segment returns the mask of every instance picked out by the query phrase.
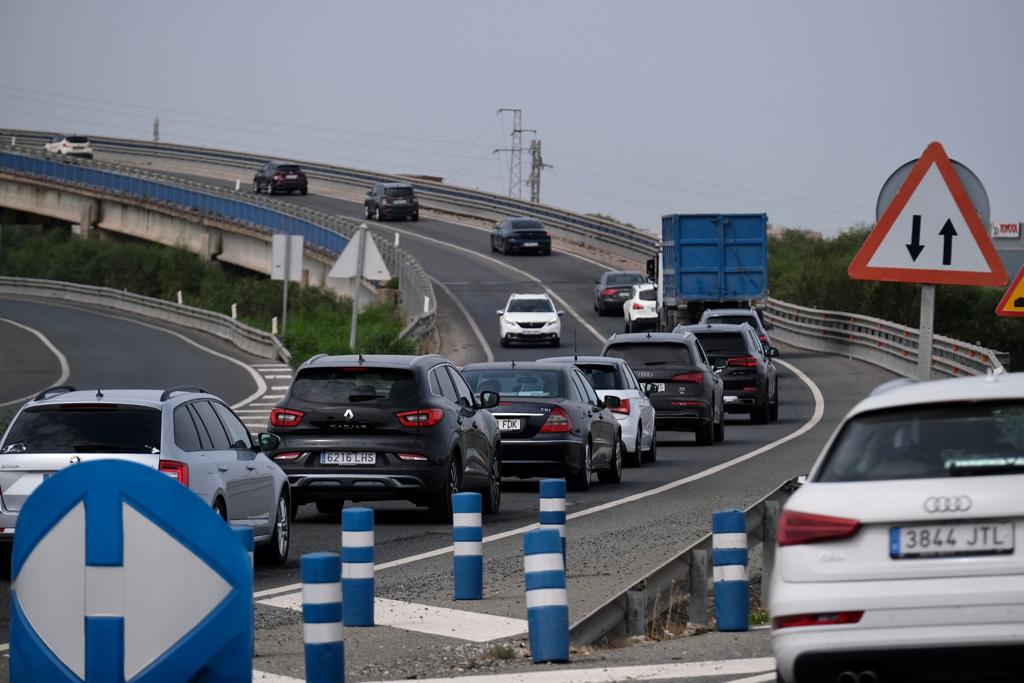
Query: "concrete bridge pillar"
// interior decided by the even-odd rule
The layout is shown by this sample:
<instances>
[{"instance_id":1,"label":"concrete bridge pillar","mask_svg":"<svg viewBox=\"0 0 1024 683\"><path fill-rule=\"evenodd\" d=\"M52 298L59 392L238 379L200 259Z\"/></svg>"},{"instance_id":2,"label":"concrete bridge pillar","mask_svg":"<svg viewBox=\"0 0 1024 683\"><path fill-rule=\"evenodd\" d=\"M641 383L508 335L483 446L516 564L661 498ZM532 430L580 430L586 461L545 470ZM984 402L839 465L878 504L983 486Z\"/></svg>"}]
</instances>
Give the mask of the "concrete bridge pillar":
<instances>
[{"instance_id":1,"label":"concrete bridge pillar","mask_svg":"<svg viewBox=\"0 0 1024 683\"><path fill-rule=\"evenodd\" d=\"M72 233L86 240L100 239L100 231L96 229L100 219L99 202L95 201L83 201L81 205L80 216L80 221L76 224L72 224Z\"/></svg>"}]
</instances>

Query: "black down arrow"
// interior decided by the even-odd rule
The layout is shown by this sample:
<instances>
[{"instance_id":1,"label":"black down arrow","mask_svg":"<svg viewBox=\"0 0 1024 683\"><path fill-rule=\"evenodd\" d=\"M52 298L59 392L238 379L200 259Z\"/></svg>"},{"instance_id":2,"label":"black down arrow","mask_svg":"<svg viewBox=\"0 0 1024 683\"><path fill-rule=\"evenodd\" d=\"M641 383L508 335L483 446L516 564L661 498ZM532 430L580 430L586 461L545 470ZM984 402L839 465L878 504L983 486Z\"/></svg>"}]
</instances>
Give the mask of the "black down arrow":
<instances>
[{"instance_id":1,"label":"black down arrow","mask_svg":"<svg viewBox=\"0 0 1024 683\"><path fill-rule=\"evenodd\" d=\"M958 234L949 218L948 218L943 227L938 234L944 237L943 248L943 265L951 265L952 257L952 241L954 236Z\"/></svg>"},{"instance_id":2,"label":"black down arrow","mask_svg":"<svg viewBox=\"0 0 1024 683\"><path fill-rule=\"evenodd\" d=\"M915 261L923 249L924 247L920 242L921 220L921 215L913 215L912 222L912 236L910 244L905 245L909 252L913 261Z\"/></svg>"}]
</instances>

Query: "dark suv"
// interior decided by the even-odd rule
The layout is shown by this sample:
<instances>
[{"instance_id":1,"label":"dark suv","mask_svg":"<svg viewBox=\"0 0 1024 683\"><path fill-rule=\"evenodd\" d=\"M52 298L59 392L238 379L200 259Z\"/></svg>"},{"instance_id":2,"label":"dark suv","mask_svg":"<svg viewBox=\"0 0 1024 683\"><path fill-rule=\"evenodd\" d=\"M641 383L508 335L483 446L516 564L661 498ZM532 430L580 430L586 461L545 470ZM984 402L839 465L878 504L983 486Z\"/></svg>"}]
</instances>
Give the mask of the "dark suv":
<instances>
[{"instance_id":1,"label":"dark suv","mask_svg":"<svg viewBox=\"0 0 1024 683\"><path fill-rule=\"evenodd\" d=\"M490 238L492 251L499 251L507 255L517 251L534 251L546 255L551 255L551 234L538 220L527 218L509 218L501 221L493 227Z\"/></svg>"},{"instance_id":2,"label":"dark suv","mask_svg":"<svg viewBox=\"0 0 1024 683\"><path fill-rule=\"evenodd\" d=\"M644 284L648 282L647 276L637 271L606 271L595 283L593 305L595 311L600 315L606 315L611 312L615 312L621 315L623 311L623 302L631 296L633 285Z\"/></svg>"},{"instance_id":3,"label":"dark suv","mask_svg":"<svg viewBox=\"0 0 1024 683\"><path fill-rule=\"evenodd\" d=\"M605 344L601 355L622 358L627 362L639 381L644 384L655 410L655 423L658 430L694 431L698 445L709 445L724 439L724 394L723 381L715 371L696 336L691 333L633 333L613 335Z\"/></svg>"},{"instance_id":4,"label":"dark suv","mask_svg":"<svg viewBox=\"0 0 1024 683\"><path fill-rule=\"evenodd\" d=\"M499 394L488 392L475 396L457 369L444 356L327 356L322 354L302 363L282 401L271 411L269 430L283 441L272 457L288 476L294 506L313 501L321 513L337 514L346 501L398 499L429 507L437 519L451 518L451 495L461 490L480 490L486 512L498 512L501 496L500 433L488 409L499 404Z\"/></svg>"},{"instance_id":5,"label":"dark suv","mask_svg":"<svg viewBox=\"0 0 1024 683\"><path fill-rule=\"evenodd\" d=\"M388 182L386 183L377 183L367 194L364 204L364 215L367 219L371 218L376 221L382 221L393 218L419 220L419 207L413 186L407 183Z\"/></svg>"},{"instance_id":6,"label":"dark suv","mask_svg":"<svg viewBox=\"0 0 1024 683\"><path fill-rule=\"evenodd\" d=\"M750 413L752 423L762 424L778 419L779 397L777 371L770 358L778 355L777 350L761 342L756 331L749 323L735 324L708 324L680 326L674 330L678 333L690 332L697 336L711 363L720 373L724 382L726 411L733 413Z\"/></svg>"},{"instance_id":7,"label":"dark suv","mask_svg":"<svg viewBox=\"0 0 1024 683\"><path fill-rule=\"evenodd\" d=\"M290 193L296 191L305 196L308 191L308 178L299 165L290 162L270 161L254 175L253 190L256 194L265 191L272 195L278 192Z\"/></svg>"}]
</instances>

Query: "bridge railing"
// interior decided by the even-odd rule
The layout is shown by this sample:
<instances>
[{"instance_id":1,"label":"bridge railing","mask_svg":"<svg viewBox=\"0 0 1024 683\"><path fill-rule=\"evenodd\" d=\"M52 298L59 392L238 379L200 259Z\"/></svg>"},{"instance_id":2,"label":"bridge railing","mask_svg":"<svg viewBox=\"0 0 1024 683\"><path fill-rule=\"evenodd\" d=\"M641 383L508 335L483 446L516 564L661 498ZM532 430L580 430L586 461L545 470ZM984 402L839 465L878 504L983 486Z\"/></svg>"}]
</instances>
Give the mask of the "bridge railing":
<instances>
[{"instance_id":1,"label":"bridge railing","mask_svg":"<svg viewBox=\"0 0 1024 683\"><path fill-rule=\"evenodd\" d=\"M159 174L129 166L71 159L58 161L36 152L0 152L0 170L63 185L86 188L115 197L134 197L152 204L179 207L194 213L243 224L266 233L283 232L302 236L308 245L330 256L337 256L345 247L358 226L357 222L322 212L231 191L164 174ZM432 284L421 266L410 254L378 236L372 236L392 275L397 277L406 324L402 337L425 337L432 333L436 318L436 304Z\"/></svg>"},{"instance_id":2,"label":"bridge railing","mask_svg":"<svg viewBox=\"0 0 1024 683\"><path fill-rule=\"evenodd\" d=\"M919 330L885 320L851 313L809 308L770 298L764 307L767 320L774 325L771 335L774 339L805 350L842 355L862 360L887 369L902 376L915 377L917 372L919 341ZM932 368L935 373L946 376L980 375L990 372L999 373L1006 371L1000 353L984 347L935 334L933 341Z\"/></svg>"},{"instance_id":3,"label":"bridge railing","mask_svg":"<svg viewBox=\"0 0 1024 683\"><path fill-rule=\"evenodd\" d=\"M616 222L488 192L417 178L330 165L308 161L299 161L309 177L356 187L365 190L377 182L410 182L428 206L432 203L443 209L490 221L513 216L525 216L539 219L556 232L611 253L631 259L645 259L657 253L659 237L651 232ZM219 149L99 136L89 138L97 150L132 155L246 167L255 170L268 160L267 156ZM53 135L38 131L2 129L0 133L6 139L39 147Z\"/></svg>"}]
</instances>

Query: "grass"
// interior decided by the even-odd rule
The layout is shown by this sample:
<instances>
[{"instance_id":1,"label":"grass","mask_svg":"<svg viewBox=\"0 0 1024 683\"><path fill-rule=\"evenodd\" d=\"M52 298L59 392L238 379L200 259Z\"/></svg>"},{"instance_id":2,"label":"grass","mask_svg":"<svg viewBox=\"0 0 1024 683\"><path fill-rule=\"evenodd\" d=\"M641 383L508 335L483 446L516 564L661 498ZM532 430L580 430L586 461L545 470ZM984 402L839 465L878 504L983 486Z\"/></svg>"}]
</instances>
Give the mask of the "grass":
<instances>
[{"instance_id":1,"label":"grass","mask_svg":"<svg viewBox=\"0 0 1024 683\"><path fill-rule=\"evenodd\" d=\"M517 654L516 646L506 643L500 643L493 646L489 654L494 658L500 660L510 660L515 658Z\"/></svg>"}]
</instances>

